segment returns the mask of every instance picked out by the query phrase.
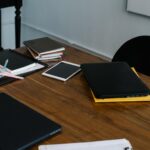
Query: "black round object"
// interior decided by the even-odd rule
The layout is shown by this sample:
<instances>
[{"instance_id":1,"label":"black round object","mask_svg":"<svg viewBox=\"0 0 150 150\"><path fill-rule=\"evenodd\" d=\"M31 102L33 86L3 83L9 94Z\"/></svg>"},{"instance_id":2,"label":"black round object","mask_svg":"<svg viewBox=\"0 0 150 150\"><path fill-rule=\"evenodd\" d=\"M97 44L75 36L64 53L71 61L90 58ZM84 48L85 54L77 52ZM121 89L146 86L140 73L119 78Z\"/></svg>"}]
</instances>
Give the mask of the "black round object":
<instances>
[{"instance_id":1,"label":"black round object","mask_svg":"<svg viewBox=\"0 0 150 150\"><path fill-rule=\"evenodd\" d=\"M127 62L130 66L135 68L137 71L150 76L150 36L139 36L129 40L122 45L116 53L113 58L112 61L123 61Z\"/></svg>"}]
</instances>

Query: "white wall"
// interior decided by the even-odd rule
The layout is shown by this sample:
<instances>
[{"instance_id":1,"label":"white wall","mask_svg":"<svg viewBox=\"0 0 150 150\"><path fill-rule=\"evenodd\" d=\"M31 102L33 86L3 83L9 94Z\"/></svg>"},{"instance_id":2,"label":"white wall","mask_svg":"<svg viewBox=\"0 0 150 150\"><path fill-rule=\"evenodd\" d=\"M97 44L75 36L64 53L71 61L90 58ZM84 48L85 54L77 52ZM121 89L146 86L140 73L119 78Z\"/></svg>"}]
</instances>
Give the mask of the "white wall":
<instances>
[{"instance_id":1,"label":"white wall","mask_svg":"<svg viewBox=\"0 0 150 150\"><path fill-rule=\"evenodd\" d=\"M150 16L150 0L127 0L127 10L133 12L144 15L149 16Z\"/></svg>"},{"instance_id":2,"label":"white wall","mask_svg":"<svg viewBox=\"0 0 150 150\"><path fill-rule=\"evenodd\" d=\"M150 35L150 18L130 13L126 11L126 0L25 0L22 13L23 15L23 22L24 26L32 27L40 31L57 36L61 38L70 42L86 48L110 58L112 58L117 49L126 41L131 38L140 35ZM23 35L23 39L30 39L29 34L25 33Z\"/></svg>"},{"instance_id":3,"label":"white wall","mask_svg":"<svg viewBox=\"0 0 150 150\"><path fill-rule=\"evenodd\" d=\"M15 31L14 24L14 20L15 12L14 14L15 9L12 7L8 7L10 8L6 8L2 9L2 47L5 48L15 48Z\"/></svg>"}]
</instances>

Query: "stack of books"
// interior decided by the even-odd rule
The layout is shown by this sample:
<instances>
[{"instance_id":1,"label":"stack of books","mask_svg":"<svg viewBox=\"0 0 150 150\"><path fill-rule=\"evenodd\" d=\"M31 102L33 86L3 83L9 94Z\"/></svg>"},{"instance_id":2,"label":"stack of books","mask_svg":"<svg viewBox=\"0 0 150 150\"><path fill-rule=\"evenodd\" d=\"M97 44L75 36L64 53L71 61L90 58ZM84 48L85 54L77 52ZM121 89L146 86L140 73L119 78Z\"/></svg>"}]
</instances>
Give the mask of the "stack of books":
<instances>
[{"instance_id":1,"label":"stack of books","mask_svg":"<svg viewBox=\"0 0 150 150\"><path fill-rule=\"evenodd\" d=\"M141 101L150 101L150 92L149 88L145 85L135 71L136 70L131 69L129 65L127 63L123 62L111 62L109 63L96 63L82 64L81 67L82 70L88 83L93 97L96 103L97 102L122 102Z\"/></svg>"},{"instance_id":2,"label":"stack of books","mask_svg":"<svg viewBox=\"0 0 150 150\"><path fill-rule=\"evenodd\" d=\"M32 40L24 41L24 44L27 48L33 58L48 64L52 64L50 63L61 61L64 53L63 53L65 49L61 44L47 37L44 37L35 39Z\"/></svg>"}]
</instances>

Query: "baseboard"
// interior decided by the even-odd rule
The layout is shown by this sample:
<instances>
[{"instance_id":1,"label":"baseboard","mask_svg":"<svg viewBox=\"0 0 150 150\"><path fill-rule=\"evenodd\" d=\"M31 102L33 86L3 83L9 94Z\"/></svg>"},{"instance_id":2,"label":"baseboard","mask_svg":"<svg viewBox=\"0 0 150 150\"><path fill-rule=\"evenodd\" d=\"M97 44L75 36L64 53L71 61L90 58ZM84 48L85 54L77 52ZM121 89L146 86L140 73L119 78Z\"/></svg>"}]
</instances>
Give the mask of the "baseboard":
<instances>
[{"instance_id":1,"label":"baseboard","mask_svg":"<svg viewBox=\"0 0 150 150\"><path fill-rule=\"evenodd\" d=\"M47 35L51 38L63 44L67 45L71 47L76 48L80 50L96 56L102 58L102 59L107 61L111 61L112 58L109 56L105 56L107 55L103 54L99 51L94 50L86 47L77 43L74 43L74 41L70 41L69 39L65 39L64 37L61 37L52 33L50 33L50 32L35 26L24 22L22 22L23 25L33 29L34 30L38 31L36 32L41 32L46 34Z\"/></svg>"}]
</instances>

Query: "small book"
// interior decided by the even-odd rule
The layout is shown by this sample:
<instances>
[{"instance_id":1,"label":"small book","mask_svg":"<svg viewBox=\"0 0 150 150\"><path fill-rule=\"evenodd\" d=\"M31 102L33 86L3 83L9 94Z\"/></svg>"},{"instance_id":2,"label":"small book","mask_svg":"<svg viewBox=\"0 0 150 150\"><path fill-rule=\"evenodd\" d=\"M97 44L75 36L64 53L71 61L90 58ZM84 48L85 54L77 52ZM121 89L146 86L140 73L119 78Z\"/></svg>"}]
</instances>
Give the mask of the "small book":
<instances>
[{"instance_id":1,"label":"small book","mask_svg":"<svg viewBox=\"0 0 150 150\"><path fill-rule=\"evenodd\" d=\"M42 56L40 55L54 53L64 51L65 49L61 44L47 37L42 37L44 38L39 38L31 40L25 41L24 40L24 45L28 48L29 48L30 53L31 51L32 56L37 57Z\"/></svg>"},{"instance_id":2,"label":"small book","mask_svg":"<svg viewBox=\"0 0 150 150\"><path fill-rule=\"evenodd\" d=\"M22 150L27 149L31 146L47 138L52 136L61 131L61 126L57 123L49 119L37 112L28 107L20 102L14 98L4 93L0 93L0 116L1 120L0 131L1 136L0 137L0 149L3 150Z\"/></svg>"},{"instance_id":3,"label":"small book","mask_svg":"<svg viewBox=\"0 0 150 150\"><path fill-rule=\"evenodd\" d=\"M56 64L55 65L44 72L43 71L42 75L53 78L63 81L66 81L67 80L76 74L81 70L80 67L80 65L73 63L65 61L62 61Z\"/></svg>"},{"instance_id":4,"label":"small book","mask_svg":"<svg viewBox=\"0 0 150 150\"><path fill-rule=\"evenodd\" d=\"M86 79L92 91L95 98L97 99L116 98L134 97L147 96L150 94L150 90L148 88L142 81L132 70L128 64L124 62L112 62L110 63L98 63L82 64L81 67L82 69Z\"/></svg>"},{"instance_id":5,"label":"small book","mask_svg":"<svg viewBox=\"0 0 150 150\"><path fill-rule=\"evenodd\" d=\"M132 150L132 147L130 143L127 139L117 139L113 140L108 140L100 141L84 142L76 143L60 144L55 144L43 145L39 146L39 150Z\"/></svg>"},{"instance_id":6,"label":"small book","mask_svg":"<svg viewBox=\"0 0 150 150\"><path fill-rule=\"evenodd\" d=\"M33 72L43 68L45 67L45 65L21 54L15 51L11 50L2 50L4 51L0 51L0 65L2 68L6 60L8 60L7 69L11 71L14 75L19 75L23 76L25 75ZM1 76L0 79L0 85L13 81L15 80L12 78L6 78Z\"/></svg>"}]
</instances>

